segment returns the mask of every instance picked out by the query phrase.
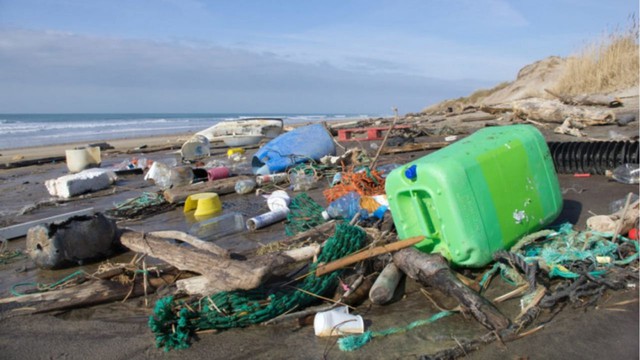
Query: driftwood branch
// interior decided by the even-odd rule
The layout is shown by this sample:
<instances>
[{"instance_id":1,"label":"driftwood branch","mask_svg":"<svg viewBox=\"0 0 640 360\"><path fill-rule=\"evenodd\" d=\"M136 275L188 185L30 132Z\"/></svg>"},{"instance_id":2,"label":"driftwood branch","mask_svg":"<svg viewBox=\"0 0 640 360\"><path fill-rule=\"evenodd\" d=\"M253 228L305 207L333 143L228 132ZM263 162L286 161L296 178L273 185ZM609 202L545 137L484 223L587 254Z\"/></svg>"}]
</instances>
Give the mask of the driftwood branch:
<instances>
[{"instance_id":1,"label":"driftwood branch","mask_svg":"<svg viewBox=\"0 0 640 360\"><path fill-rule=\"evenodd\" d=\"M453 297L459 301L461 305L468 309L475 318L484 326L492 330L499 330L508 327L510 323L509 319L505 316L490 302L460 282L450 269L445 259L438 255L434 255L423 253L414 248L407 248L395 253L393 257L394 262L406 275L424 285L436 288L448 295Z\"/></svg>"},{"instance_id":2,"label":"driftwood branch","mask_svg":"<svg viewBox=\"0 0 640 360\"><path fill-rule=\"evenodd\" d=\"M184 186L175 187L164 191L163 195L168 202L173 203L181 203L185 202L188 196L194 194L204 192L214 192L220 195L228 194L235 191L235 183L240 180L251 179L247 176L236 176L238 177L233 177L211 181L202 182Z\"/></svg>"},{"instance_id":3,"label":"driftwood branch","mask_svg":"<svg viewBox=\"0 0 640 360\"><path fill-rule=\"evenodd\" d=\"M597 106L617 107L622 106L622 102L619 98L611 96L603 95L581 95L571 96L558 94L548 89L543 89L548 93L553 96L557 98L562 102L569 105Z\"/></svg>"},{"instance_id":4,"label":"driftwood branch","mask_svg":"<svg viewBox=\"0 0 640 360\"><path fill-rule=\"evenodd\" d=\"M433 150L442 148L450 144L449 142L430 142L426 143L416 143L405 145L400 147L392 148L385 148L382 153L385 154L392 154L410 152L420 151L427 150Z\"/></svg>"},{"instance_id":5,"label":"driftwood branch","mask_svg":"<svg viewBox=\"0 0 640 360\"><path fill-rule=\"evenodd\" d=\"M273 275L289 269L294 264L312 259L319 251L319 245L315 244L298 249L260 256L247 261L234 260L209 252L203 252L196 248L184 247L173 243L165 238L130 230L126 230L121 237L121 243L133 251L140 252L167 262L179 269L202 274L215 285L214 291L226 291L240 289L252 289L257 287Z\"/></svg>"}]
</instances>

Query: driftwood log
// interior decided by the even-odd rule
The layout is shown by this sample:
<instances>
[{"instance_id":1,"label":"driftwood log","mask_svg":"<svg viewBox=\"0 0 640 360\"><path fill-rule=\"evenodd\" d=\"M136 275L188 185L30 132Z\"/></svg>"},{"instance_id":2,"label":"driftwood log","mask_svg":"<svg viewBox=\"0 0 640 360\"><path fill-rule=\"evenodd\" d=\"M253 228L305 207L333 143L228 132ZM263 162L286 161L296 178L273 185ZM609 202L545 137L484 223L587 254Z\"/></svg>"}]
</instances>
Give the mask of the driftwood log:
<instances>
[{"instance_id":1,"label":"driftwood log","mask_svg":"<svg viewBox=\"0 0 640 360\"><path fill-rule=\"evenodd\" d=\"M426 143L416 143L405 145L400 147L392 148L386 147L382 152L382 154L392 154L410 152L420 151L427 150L433 150L442 148L450 144L449 142L430 142Z\"/></svg>"},{"instance_id":2,"label":"driftwood log","mask_svg":"<svg viewBox=\"0 0 640 360\"><path fill-rule=\"evenodd\" d=\"M205 296L214 294L218 292L223 291L215 280L212 280L205 276L201 275L183 279L176 281L176 285L179 291L192 295L200 295ZM336 222L333 220L320 225L319 225L312 229L305 231L293 236L289 237L284 240L278 242L279 247L286 247L289 245L304 242L321 242L327 239L335 232Z\"/></svg>"},{"instance_id":3,"label":"driftwood log","mask_svg":"<svg viewBox=\"0 0 640 360\"><path fill-rule=\"evenodd\" d=\"M172 188L164 191L163 195L166 200L171 203L184 203L189 195L204 192L214 192L220 195L231 193L235 191L235 183L240 180L251 179L247 176L238 176L210 181L202 182L194 184Z\"/></svg>"},{"instance_id":4,"label":"driftwood log","mask_svg":"<svg viewBox=\"0 0 640 360\"><path fill-rule=\"evenodd\" d=\"M558 101L554 100L531 99L529 100L515 101L512 105L513 111L516 116L521 118L544 122L557 123L562 124L565 120L569 119L574 123L578 122L584 126L601 125L605 125L615 123L615 115L612 111L606 110L582 108L579 107L566 105Z\"/></svg>"},{"instance_id":5,"label":"driftwood log","mask_svg":"<svg viewBox=\"0 0 640 360\"><path fill-rule=\"evenodd\" d=\"M256 288L271 276L287 270L293 265L302 261L307 261L311 259L319 252L320 246L316 244L297 249L259 256L248 261L236 260L224 257L214 253L196 248L181 246L166 238L129 230L125 230L121 236L121 243L133 251L143 253L166 262L181 270L189 271L201 274L209 280L209 284L215 284L211 292Z\"/></svg>"},{"instance_id":6,"label":"driftwood log","mask_svg":"<svg viewBox=\"0 0 640 360\"><path fill-rule=\"evenodd\" d=\"M562 102L568 105L596 106L618 107L623 105L619 98L607 95L600 95L596 94L592 95L587 95L587 94L571 96L558 94L545 88L546 92L553 96L557 98Z\"/></svg>"},{"instance_id":7,"label":"driftwood log","mask_svg":"<svg viewBox=\"0 0 640 360\"><path fill-rule=\"evenodd\" d=\"M0 307L6 307L13 308L12 313L18 315L41 313L79 308L128 299L144 295L145 291L143 276L136 276L134 283L125 285L117 281L105 279L106 273L95 278L89 278L81 284L60 289L0 299ZM159 277L151 276L147 279L146 294L152 294L159 287L170 283L177 277L169 268L165 273L164 269ZM122 269L113 269L112 276L122 273Z\"/></svg>"},{"instance_id":8,"label":"driftwood log","mask_svg":"<svg viewBox=\"0 0 640 360\"><path fill-rule=\"evenodd\" d=\"M466 286L454 275L445 259L439 255L435 255L423 253L414 248L408 248L396 252L393 256L393 261L396 266L403 271L406 275L424 285L436 288L448 295L458 300L461 305L470 311L473 316L485 327L492 330L500 330L506 328L510 325L509 319L505 316L490 302Z\"/></svg>"}]
</instances>

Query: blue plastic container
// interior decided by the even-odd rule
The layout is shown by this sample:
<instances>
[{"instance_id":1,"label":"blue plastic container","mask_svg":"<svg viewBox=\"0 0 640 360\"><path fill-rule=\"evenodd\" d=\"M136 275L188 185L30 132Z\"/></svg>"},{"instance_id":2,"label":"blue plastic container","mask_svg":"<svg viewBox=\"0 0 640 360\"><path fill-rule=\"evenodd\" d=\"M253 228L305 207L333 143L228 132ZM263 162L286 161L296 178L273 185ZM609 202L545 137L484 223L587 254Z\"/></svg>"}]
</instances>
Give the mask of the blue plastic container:
<instances>
[{"instance_id":1,"label":"blue plastic container","mask_svg":"<svg viewBox=\"0 0 640 360\"><path fill-rule=\"evenodd\" d=\"M301 127L281 135L272 140L257 151L252 160L252 166L255 173L260 175L281 172L292 166L312 159L318 161L323 157L327 155L335 155L336 151L335 144L331 135L321 123L312 125Z\"/></svg>"}]
</instances>

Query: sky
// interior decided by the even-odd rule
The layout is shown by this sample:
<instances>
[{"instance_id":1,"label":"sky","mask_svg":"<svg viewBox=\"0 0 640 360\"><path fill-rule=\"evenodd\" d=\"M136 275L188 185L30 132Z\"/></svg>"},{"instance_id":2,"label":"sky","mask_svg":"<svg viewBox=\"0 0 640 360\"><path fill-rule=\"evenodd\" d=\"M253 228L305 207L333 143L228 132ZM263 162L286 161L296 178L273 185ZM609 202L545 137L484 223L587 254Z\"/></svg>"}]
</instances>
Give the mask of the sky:
<instances>
[{"instance_id":1,"label":"sky","mask_svg":"<svg viewBox=\"0 0 640 360\"><path fill-rule=\"evenodd\" d=\"M141 112L206 113L322 113L389 114L394 106L402 113L415 112L442 100L468 95L475 90L514 80L519 70L526 65L553 55L568 56L577 52L587 43L629 24L629 15L638 14L638 2L630 0L551 0L523 1L485 0L252 0L0 0L0 113L118 113Z\"/></svg>"}]
</instances>

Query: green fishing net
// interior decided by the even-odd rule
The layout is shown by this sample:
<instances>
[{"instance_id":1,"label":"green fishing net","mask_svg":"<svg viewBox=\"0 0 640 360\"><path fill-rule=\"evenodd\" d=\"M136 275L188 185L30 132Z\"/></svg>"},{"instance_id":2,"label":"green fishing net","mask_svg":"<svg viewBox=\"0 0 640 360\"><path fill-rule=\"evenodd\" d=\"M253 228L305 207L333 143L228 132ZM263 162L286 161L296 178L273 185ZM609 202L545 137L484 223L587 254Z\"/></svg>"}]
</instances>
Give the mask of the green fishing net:
<instances>
[{"instance_id":1,"label":"green fishing net","mask_svg":"<svg viewBox=\"0 0 640 360\"><path fill-rule=\"evenodd\" d=\"M287 216L287 221L285 225L285 232L287 236L293 236L299 233L306 231L326 222L322 216L324 208L316 202L305 193L301 193L292 199L289 206L290 211Z\"/></svg>"},{"instance_id":2,"label":"green fishing net","mask_svg":"<svg viewBox=\"0 0 640 360\"><path fill-rule=\"evenodd\" d=\"M320 277L315 277L315 269L318 263L327 263L346 256L358 250L365 245L366 235L361 228L342 223L336 226L335 234L327 240L317 262L310 266L309 273L300 284L283 288L273 289L262 288L218 293L191 303L175 302L172 297L160 299L156 304L154 313L149 320L149 326L155 334L157 347L163 347L167 351L171 349L183 349L189 347L189 340L194 333L199 330L236 328L264 322L295 308L301 309L318 301L318 296L330 296L335 289L340 271L335 271Z\"/></svg>"}]
</instances>

